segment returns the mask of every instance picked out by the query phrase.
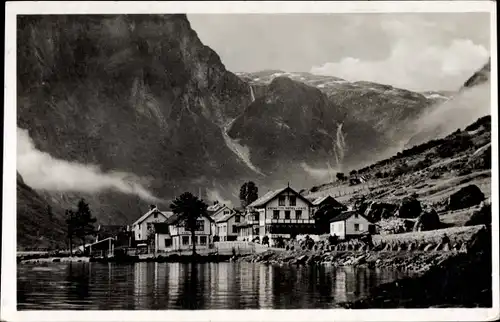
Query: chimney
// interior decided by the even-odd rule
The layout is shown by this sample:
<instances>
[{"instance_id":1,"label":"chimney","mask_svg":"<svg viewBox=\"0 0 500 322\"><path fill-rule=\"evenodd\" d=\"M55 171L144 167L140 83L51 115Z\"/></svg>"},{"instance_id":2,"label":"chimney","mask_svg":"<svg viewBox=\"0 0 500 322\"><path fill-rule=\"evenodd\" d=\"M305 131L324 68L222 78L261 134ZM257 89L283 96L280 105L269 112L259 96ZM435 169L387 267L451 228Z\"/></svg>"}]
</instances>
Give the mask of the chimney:
<instances>
[{"instance_id":1,"label":"chimney","mask_svg":"<svg viewBox=\"0 0 500 322\"><path fill-rule=\"evenodd\" d=\"M155 205L151 204L150 206L150 210L156 209L158 207Z\"/></svg>"}]
</instances>

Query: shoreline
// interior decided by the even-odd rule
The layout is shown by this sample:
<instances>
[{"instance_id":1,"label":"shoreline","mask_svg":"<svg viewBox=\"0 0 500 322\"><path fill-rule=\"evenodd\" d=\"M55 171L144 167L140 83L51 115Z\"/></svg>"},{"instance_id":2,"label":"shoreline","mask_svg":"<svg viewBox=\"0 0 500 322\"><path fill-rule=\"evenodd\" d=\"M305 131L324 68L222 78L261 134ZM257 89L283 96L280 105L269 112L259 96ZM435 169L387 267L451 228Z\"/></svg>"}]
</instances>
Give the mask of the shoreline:
<instances>
[{"instance_id":1,"label":"shoreline","mask_svg":"<svg viewBox=\"0 0 500 322\"><path fill-rule=\"evenodd\" d=\"M492 292L491 281L492 277L491 236L491 229L480 229L467 241L466 246L459 249L437 249L437 247L427 250L388 249L376 250L348 250L344 251L318 250L307 250L285 251L269 250L262 253L234 257L229 255L196 256L196 263L211 262L244 262L262 265L294 265L298 266L317 265L333 265L337 267L358 267L379 268L410 271L411 276L377 286L370 290L370 295L352 301L338 303L338 307L346 309L401 308L492 307ZM144 258L135 258L133 262L190 262L194 259L190 256L173 255ZM94 259L79 257L56 258L56 262L95 261ZM53 257L42 259L30 259L23 263L52 263ZM114 259L118 263L131 263L126 261ZM103 262L110 262L108 258Z\"/></svg>"}]
</instances>

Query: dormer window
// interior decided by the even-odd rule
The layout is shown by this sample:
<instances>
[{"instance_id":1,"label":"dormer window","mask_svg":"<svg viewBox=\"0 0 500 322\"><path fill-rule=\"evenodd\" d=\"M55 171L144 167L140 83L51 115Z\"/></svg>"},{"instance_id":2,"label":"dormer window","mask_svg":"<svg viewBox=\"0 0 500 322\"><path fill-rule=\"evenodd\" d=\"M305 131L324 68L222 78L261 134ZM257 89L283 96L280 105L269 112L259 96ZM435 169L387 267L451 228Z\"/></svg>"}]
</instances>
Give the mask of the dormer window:
<instances>
[{"instance_id":1,"label":"dormer window","mask_svg":"<svg viewBox=\"0 0 500 322\"><path fill-rule=\"evenodd\" d=\"M296 196L290 196L290 206L296 206Z\"/></svg>"},{"instance_id":2,"label":"dormer window","mask_svg":"<svg viewBox=\"0 0 500 322\"><path fill-rule=\"evenodd\" d=\"M279 207L280 206L285 206L285 196L280 196L278 200Z\"/></svg>"}]
</instances>

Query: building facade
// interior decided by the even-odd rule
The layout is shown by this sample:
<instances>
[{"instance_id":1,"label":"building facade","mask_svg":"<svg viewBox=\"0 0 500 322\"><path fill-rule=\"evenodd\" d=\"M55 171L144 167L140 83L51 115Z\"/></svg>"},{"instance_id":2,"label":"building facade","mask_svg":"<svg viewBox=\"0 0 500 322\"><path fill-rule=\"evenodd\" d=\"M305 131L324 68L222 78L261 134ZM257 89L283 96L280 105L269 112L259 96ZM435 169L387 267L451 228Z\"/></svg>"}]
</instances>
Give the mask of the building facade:
<instances>
[{"instance_id":1,"label":"building facade","mask_svg":"<svg viewBox=\"0 0 500 322\"><path fill-rule=\"evenodd\" d=\"M330 235L334 235L338 236L340 240L342 240L360 236L367 233L367 232L371 232L374 226L367 218L355 211L346 211L331 220L330 225Z\"/></svg>"},{"instance_id":2,"label":"building facade","mask_svg":"<svg viewBox=\"0 0 500 322\"><path fill-rule=\"evenodd\" d=\"M146 242L148 238L148 233L152 228L154 223L164 222L174 214L171 212L160 211L155 205L151 205L149 211L143 215L137 220L132 224L132 229L136 244L137 243Z\"/></svg>"},{"instance_id":3,"label":"building facade","mask_svg":"<svg viewBox=\"0 0 500 322\"><path fill-rule=\"evenodd\" d=\"M231 210L230 212L216 218L215 217L216 225L216 230L215 234L219 236L219 241L235 241L238 239L239 231L239 225L242 221L243 217L241 213L234 210Z\"/></svg>"},{"instance_id":4,"label":"building facade","mask_svg":"<svg viewBox=\"0 0 500 322\"><path fill-rule=\"evenodd\" d=\"M184 217L180 215L173 215L166 221L162 223L154 223L155 235L155 247L156 251L168 251L191 250L193 243L191 231L186 229L184 222ZM197 226L194 238L196 249L208 249L213 244L214 220L209 216L202 216L197 219Z\"/></svg>"},{"instance_id":5,"label":"building facade","mask_svg":"<svg viewBox=\"0 0 500 322\"><path fill-rule=\"evenodd\" d=\"M240 232L240 239L249 238L253 241L257 235L260 241L267 235L271 244L279 237L286 239L294 238L297 234L310 234L314 233L314 220L311 216L312 203L290 187L284 188L269 192L249 205L247 208L246 225L241 225Z\"/></svg>"}]
</instances>

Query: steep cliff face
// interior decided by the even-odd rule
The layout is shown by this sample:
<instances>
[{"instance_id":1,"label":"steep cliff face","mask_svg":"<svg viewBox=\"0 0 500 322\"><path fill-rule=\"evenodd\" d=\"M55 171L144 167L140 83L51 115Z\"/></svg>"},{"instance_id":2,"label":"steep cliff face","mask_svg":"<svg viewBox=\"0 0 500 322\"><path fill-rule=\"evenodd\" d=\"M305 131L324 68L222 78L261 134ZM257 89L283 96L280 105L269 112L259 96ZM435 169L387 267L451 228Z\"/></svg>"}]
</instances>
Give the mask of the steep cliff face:
<instances>
[{"instance_id":1,"label":"steep cliff face","mask_svg":"<svg viewBox=\"0 0 500 322\"><path fill-rule=\"evenodd\" d=\"M303 163L313 166L325 166L328 161L332 167L338 168L346 162L352 161L354 154L366 156L367 151L363 151L363 147L372 146L375 150L383 145L381 141L382 135L378 135L367 123L353 118L345 106L335 104L333 100L316 88L286 77L276 77L266 86L253 85L256 99L234 122L228 134L250 150L252 163L269 175L278 173L282 175L285 170L299 169ZM347 147L354 148L348 151ZM300 172L304 170L294 170Z\"/></svg>"},{"instance_id":2,"label":"steep cliff face","mask_svg":"<svg viewBox=\"0 0 500 322\"><path fill-rule=\"evenodd\" d=\"M243 179L252 172L224 143L221 126L239 114L251 101L248 85L239 78L226 70L216 53L201 43L184 15L143 16L139 15L101 16L22 16L18 18L18 127L27 129L37 148L59 159L99 165L103 170L124 171L150 179L149 188L157 196L167 199L184 190L198 191L198 187L209 186L216 182L224 182L236 176ZM102 193L92 195L99 200L93 207L98 216L110 220L114 217L132 219L145 209L143 204L137 201L134 208L122 208L128 202L116 193ZM47 193L53 198L62 199L73 194Z\"/></svg>"}]
</instances>

